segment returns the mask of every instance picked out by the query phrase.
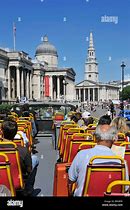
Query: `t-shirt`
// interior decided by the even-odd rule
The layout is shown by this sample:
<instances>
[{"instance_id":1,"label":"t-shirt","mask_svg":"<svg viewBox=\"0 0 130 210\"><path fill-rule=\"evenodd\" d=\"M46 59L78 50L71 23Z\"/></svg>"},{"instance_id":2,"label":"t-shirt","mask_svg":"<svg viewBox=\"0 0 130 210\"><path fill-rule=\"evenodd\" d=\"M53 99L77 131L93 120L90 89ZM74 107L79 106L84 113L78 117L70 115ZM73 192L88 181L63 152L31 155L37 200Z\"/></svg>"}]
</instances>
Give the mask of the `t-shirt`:
<instances>
[{"instance_id":1,"label":"t-shirt","mask_svg":"<svg viewBox=\"0 0 130 210\"><path fill-rule=\"evenodd\" d=\"M21 136L22 136L24 143L24 146L26 146L29 142L28 138L27 138L26 133L24 133L23 131L18 131L17 134L15 135L14 139L21 139ZM20 135L22 135L20 136Z\"/></svg>"},{"instance_id":2,"label":"t-shirt","mask_svg":"<svg viewBox=\"0 0 130 210\"><path fill-rule=\"evenodd\" d=\"M71 166L70 167L68 172L69 176L69 179L74 182L76 181L77 183L77 187L74 193L74 196L81 196L82 194L83 187L86 173L87 165L89 164L89 160L94 156L115 156L115 155L110 148L107 147L102 145L96 145L94 148L82 150L79 152L77 154L72 162ZM108 162L108 160L104 159L105 160L98 159L100 160L95 160L94 163L101 163ZM120 163L120 161L118 160L114 160L114 159L110 161ZM128 179L128 178L129 177L125 178Z\"/></svg>"}]
</instances>

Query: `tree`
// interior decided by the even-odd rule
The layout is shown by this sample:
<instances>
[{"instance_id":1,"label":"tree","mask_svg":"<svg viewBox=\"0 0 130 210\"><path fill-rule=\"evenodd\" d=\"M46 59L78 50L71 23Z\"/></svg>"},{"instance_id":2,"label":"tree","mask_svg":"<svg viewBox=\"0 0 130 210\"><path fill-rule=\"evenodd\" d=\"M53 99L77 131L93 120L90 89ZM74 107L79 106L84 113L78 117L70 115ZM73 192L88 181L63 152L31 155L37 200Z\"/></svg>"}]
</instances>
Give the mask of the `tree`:
<instances>
[{"instance_id":1,"label":"tree","mask_svg":"<svg viewBox=\"0 0 130 210\"><path fill-rule=\"evenodd\" d=\"M120 97L122 98L123 96L123 100L129 100L130 98L130 86L126 86L128 87L124 87L122 92L120 92Z\"/></svg>"}]
</instances>

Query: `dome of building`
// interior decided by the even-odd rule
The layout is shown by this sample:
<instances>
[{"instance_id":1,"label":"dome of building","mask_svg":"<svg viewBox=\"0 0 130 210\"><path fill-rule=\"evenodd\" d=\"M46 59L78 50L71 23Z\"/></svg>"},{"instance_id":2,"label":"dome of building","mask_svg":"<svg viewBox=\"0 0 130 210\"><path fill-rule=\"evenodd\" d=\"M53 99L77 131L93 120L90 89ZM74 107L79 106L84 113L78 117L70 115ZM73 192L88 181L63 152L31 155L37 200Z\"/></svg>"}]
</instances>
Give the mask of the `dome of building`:
<instances>
[{"instance_id":1,"label":"dome of building","mask_svg":"<svg viewBox=\"0 0 130 210\"><path fill-rule=\"evenodd\" d=\"M36 56L41 55L46 55L44 54L48 55L51 55L58 56L56 48L50 43L49 44L48 37L45 35L43 39L43 42L39 45L38 46L36 49L36 53L35 54Z\"/></svg>"}]
</instances>

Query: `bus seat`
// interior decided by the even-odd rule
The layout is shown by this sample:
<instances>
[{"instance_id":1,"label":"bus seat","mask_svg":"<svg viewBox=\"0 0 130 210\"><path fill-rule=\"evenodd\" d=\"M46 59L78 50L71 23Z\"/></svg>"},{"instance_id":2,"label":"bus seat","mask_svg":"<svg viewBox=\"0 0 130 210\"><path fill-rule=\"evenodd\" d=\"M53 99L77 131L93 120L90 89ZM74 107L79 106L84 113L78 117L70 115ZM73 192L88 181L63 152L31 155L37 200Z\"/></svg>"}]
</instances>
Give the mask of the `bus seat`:
<instances>
[{"instance_id":1,"label":"bus seat","mask_svg":"<svg viewBox=\"0 0 130 210\"><path fill-rule=\"evenodd\" d=\"M125 180L125 166L124 161L121 157L117 156L95 156L91 158L88 166L87 167L86 176L82 193L82 196L98 196L103 197L109 183L116 180ZM94 164L94 160L96 160L97 159L101 159L105 162L104 163ZM124 192L120 186L117 186L115 190L117 191L115 192ZM117 160L121 162L120 163L116 163ZM111 161L115 160L115 163Z\"/></svg>"}]
</instances>

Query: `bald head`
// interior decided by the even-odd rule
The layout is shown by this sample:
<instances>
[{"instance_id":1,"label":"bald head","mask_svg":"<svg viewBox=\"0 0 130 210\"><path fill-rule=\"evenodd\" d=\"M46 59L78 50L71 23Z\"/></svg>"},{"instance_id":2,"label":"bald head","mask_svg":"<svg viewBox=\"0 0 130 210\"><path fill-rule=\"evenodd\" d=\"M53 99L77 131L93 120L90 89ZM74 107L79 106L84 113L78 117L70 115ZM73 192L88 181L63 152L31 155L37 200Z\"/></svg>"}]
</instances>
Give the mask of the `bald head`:
<instances>
[{"instance_id":1,"label":"bald head","mask_svg":"<svg viewBox=\"0 0 130 210\"><path fill-rule=\"evenodd\" d=\"M106 125L99 125L96 127L95 136L97 141L112 141L113 143L114 138L116 135L118 131L117 131L116 127L113 127L109 125L105 124Z\"/></svg>"}]
</instances>

